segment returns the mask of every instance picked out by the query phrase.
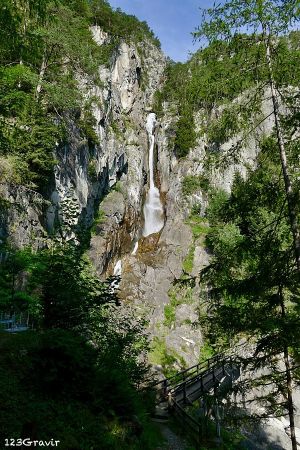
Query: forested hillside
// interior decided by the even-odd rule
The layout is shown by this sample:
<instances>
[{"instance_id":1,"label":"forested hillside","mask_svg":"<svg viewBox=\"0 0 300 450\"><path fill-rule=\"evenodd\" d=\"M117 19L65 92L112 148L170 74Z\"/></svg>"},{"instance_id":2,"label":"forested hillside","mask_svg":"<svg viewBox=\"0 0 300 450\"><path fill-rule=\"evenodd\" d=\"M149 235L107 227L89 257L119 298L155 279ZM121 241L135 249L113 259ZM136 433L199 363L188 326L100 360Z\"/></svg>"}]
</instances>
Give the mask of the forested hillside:
<instances>
[{"instance_id":1,"label":"forested hillside","mask_svg":"<svg viewBox=\"0 0 300 450\"><path fill-rule=\"evenodd\" d=\"M101 64L109 65L119 42L123 40L139 42L147 37L159 45L146 23L142 23L132 16L128 16L120 11L114 11L106 1L87 2L83 1L45 1L32 2L5 2L1 8L1 46L0 51L1 81L1 103L0 107L1 121L0 145L1 151L1 181L10 181L43 191L46 187L53 170L55 162L52 152L53 148L68 139L68 122L73 118L80 129L83 139L88 139L91 146L97 139L93 127L95 119L91 116L90 109L91 100L84 99L78 87L80 74L85 74L91 84L101 86L98 69ZM98 24L104 31L108 31L110 35L106 42L100 48L94 41L89 27Z\"/></svg>"}]
</instances>

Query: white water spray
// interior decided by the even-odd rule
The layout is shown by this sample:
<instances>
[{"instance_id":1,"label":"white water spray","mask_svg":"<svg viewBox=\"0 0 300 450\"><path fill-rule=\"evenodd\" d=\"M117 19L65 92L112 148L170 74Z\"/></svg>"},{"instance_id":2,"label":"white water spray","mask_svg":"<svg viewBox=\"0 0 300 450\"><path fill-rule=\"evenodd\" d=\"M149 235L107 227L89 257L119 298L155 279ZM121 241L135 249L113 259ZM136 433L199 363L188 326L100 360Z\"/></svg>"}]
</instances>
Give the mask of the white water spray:
<instances>
[{"instance_id":1,"label":"white water spray","mask_svg":"<svg viewBox=\"0 0 300 450\"><path fill-rule=\"evenodd\" d=\"M119 288L121 275L122 275L122 261L120 260L118 260L114 267L113 274L114 277L119 277L111 282L110 289L110 291L113 295L118 288Z\"/></svg>"},{"instance_id":2,"label":"white water spray","mask_svg":"<svg viewBox=\"0 0 300 450\"><path fill-rule=\"evenodd\" d=\"M120 260L118 260L114 268L114 270L113 275L116 276L121 276L122 274L122 261Z\"/></svg>"},{"instance_id":3,"label":"white water spray","mask_svg":"<svg viewBox=\"0 0 300 450\"><path fill-rule=\"evenodd\" d=\"M134 246L134 248L131 254L132 255L136 255L138 249L139 243L137 240Z\"/></svg>"},{"instance_id":4,"label":"white water spray","mask_svg":"<svg viewBox=\"0 0 300 450\"><path fill-rule=\"evenodd\" d=\"M154 129L156 122L156 116L154 113L150 113L147 118L146 129L148 133L149 143L149 174L150 184L145 203L144 208L144 218L145 220L143 232L143 236L145 237L151 234L159 232L163 228L164 224L164 214L163 207L161 202L158 188L154 185L154 143L155 145Z\"/></svg>"}]
</instances>

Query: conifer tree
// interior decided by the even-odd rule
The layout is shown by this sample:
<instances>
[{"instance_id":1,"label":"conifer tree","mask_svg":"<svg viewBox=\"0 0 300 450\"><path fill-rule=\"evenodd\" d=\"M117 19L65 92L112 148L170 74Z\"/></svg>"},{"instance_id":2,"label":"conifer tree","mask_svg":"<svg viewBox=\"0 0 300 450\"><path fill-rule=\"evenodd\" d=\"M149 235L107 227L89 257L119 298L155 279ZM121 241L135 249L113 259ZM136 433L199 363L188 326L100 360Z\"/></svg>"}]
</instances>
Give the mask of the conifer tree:
<instances>
[{"instance_id":1,"label":"conifer tree","mask_svg":"<svg viewBox=\"0 0 300 450\"><path fill-rule=\"evenodd\" d=\"M256 338L256 352L250 360L252 365L272 368L270 375L271 380L284 397L284 407L289 413L292 447L296 449L293 396L292 389L292 365L289 354L298 348L300 323L299 310L299 288L297 284L297 270L294 263L293 250L293 237L289 226L287 201L286 202L284 181L281 176L281 168L279 155L274 159L274 149L277 145L276 138L272 137L265 141L258 159L258 167L248 173L248 180L243 180L240 176L236 176L230 197L219 200L221 196L215 195L212 199L208 212L213 229L208 236L208 243L214 255L211 265L205 272L206 281L211 287L211 296L214 312L209 319L211 336L226 336L230 341L241 333ZM283 375L275 362L283 356L285 368ZM279 406L274 402L275 409Z\"/></svg>"},{"instance_id":2,"label":"conifer tree","mask_svg":"<svg viewBox=\"0 0 300 450\"><path fill-rule=\"evenodd\" d=\"M290 224L293 234L295 258L298 271L300 274L300 234L296 208L296 192L292 184L291 169L288 165L286 144L283 133L279 109L279 91L278 74L274 72L273 58L279 43L279 36L286 35L299 18L300 9L298 3L294 0L229 0L224 3L204 11L203 22L195 34L196 38L205 37L211 43L221 39L230 41L238 34L246 30L249 34L245 36L246 44L250 46L257 46L257 67L249 67L245 58L244 69L252 70L255 74L258 69L257 88L261 93L263 87L268 86L271 92L274 119L277 138L277 146L280 157L288 207ZM257 100L257 94L252 97ZM263 70L259 70L262 65Z\"/></svg>"}]
</instances>

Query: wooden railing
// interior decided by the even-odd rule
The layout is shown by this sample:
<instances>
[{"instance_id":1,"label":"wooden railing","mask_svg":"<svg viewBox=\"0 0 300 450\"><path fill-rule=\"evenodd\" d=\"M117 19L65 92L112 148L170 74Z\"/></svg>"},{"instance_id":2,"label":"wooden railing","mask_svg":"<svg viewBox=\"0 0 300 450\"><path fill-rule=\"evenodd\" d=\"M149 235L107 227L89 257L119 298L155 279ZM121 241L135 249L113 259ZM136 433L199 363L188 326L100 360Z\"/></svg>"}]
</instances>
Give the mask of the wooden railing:
<instances>
[{"instance_id":1,"label":"wooden railing","mask_svg":"<svg viewBox=\"0 0 300 450\"><path fill-rule=\"evenodd\" d=\"M166 397L170 391L183 384L195 379L203 374L217 365L223 364L225 360L225 356L221 354L217 355L197 364L192 366L177 373L173 376L166 378L153 384L153 386L161 390L161 394Z\"/></svg>"},{"instance_id":2,"label":"wooden railing","mask_svg":"<svg viewBox=\"0 0 300 450\"><path fill-rule=\"evenodd\" d=\"M153 385L158 391L161 400L167 400L169 407L179 421L181 425L188 429L190 435L199 446L203 438L203 423L198 421L185 410L184 406L191 404L193 400L193 395L197 400L213 389L214 395L222 379L226 375L231 377L233 365L231 357L220 354L216 356L182 371L173 376L160 381ZM220 429L217 417L216 420L216 435L219 439Z\"/></svg>"}]
</instances>

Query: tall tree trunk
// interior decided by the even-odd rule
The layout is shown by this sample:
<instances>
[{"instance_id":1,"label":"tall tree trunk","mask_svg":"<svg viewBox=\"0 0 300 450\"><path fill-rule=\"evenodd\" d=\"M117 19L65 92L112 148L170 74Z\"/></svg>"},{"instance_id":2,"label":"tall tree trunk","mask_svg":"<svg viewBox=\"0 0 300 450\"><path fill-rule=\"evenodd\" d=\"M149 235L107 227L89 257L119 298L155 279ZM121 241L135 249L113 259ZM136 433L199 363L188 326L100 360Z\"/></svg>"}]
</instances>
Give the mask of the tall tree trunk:
<instances>
[{"instance_id":1,"label":"tall tree trunk","mask_svg":"<svg viewBox=\"0 0 300 450\"><path fill-rule=\"evenodd\" d=\"M272 64L272 60L270 46L270 35L268 34L265 39L267 64L269 72L269 82L273 106L277 139L280 155L281 164L283 175L288 206L289 219L293 236L294 247L296 264L298 272L300 272L300 237L299 228L295 206L295 195L293 190L288 168L287 158L281 125L277 92L274 80Z\"/></svg>"},{"instance_id":2,"label":"tall tree trunk","mask_svg":"<svg viewBox=\"0 0 300 450\"><path fill-rule=\"evenodd\" d=\"M284 354L284 360L286 376L285 382L286 380L287 396L288 412L289 416L290 428L292 446L292 450L297 450L297 442L295 432L294 404L293 401L293 393L292 382L291 369L288 350L288 345L284 344L283 352ZM279 291L281 311L281 315L284 320L285 317L285 310L284 299L282 289L280 286Z\"/></svg>"}]
</instances>

